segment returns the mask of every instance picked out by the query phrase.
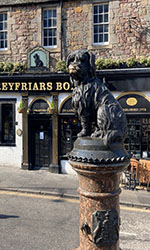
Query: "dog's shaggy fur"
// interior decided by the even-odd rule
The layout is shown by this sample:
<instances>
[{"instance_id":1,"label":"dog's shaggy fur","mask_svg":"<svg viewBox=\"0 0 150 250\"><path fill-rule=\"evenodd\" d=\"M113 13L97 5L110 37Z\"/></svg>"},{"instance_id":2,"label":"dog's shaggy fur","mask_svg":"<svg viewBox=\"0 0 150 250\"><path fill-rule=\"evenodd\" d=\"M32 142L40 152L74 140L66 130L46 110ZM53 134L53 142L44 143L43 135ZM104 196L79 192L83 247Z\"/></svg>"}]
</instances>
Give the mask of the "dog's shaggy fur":
<instances>
[{"instance_id":1,"label":"dog's shaggy fur","mask_svg":"<svg viewBox=\"0 0 150 250\"><path fill-rule=\"evenodd\" d=\"M99 79L95 77L95 59L94 55L90 52L86 50L79 50L70 54L67 59L67 65L69 69L71 83L73 84L74 88L72 98L72 103L73 107L77 113L79 118L81 122L82 129L78 136L90 136L94 138L98 137L102 139L105 145L109 146L113 143L117 142L122 143L126 135L127 131L127 126L126 117L120 105L107 88Z\"/></svg>"}]
</instances>

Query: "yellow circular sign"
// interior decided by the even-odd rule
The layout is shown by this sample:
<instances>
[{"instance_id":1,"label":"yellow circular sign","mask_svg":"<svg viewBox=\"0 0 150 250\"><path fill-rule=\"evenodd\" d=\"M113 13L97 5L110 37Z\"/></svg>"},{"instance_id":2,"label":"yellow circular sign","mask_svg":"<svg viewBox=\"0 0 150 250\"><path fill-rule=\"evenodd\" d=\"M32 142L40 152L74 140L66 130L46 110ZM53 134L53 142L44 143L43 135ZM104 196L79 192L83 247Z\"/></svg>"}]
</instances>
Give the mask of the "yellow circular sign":
<instances>
[{"instance_id":1,"label":"yellow circular sign","mask_svg":"<svg viewBox=\"0 0 150 250\"><path fill-rule=\"evenodd\" d=\"M131 106L135 106L137 103L138 102L136 98L132 97L128 98L126 101L127 105Z\"/></svg>"}]
</instances>

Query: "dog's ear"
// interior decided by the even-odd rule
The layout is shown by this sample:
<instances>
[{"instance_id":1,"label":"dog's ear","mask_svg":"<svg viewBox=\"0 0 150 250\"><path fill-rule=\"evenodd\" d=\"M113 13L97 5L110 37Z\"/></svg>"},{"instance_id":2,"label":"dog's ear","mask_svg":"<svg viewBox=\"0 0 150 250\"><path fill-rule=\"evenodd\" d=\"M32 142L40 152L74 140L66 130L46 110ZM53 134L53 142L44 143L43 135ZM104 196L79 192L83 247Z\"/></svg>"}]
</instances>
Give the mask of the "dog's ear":
<instances>
[{"instance_id":1,"label":"dog's ear","mask_svg":"<svg viewBox=\"0 0 150 250\"><path fill-rule=\"evenodd\" d=\"M95 76L95 69L96 71L95 62L95 55L90 51L87 52L89 57L90 70L91 76Z\"/></svg>"},{"instance_id":2,"label":"dog's ear","mask_svg":"<svg viewBox=\"0 0 150 250\"><path fill-rule=\"evenodd\" d=\"M72 53L68 55L66 62L66 66L68 67L70 63L70 62L74 61L74 57L75 57L74 53Z\"/></svg>"}]
</instances>

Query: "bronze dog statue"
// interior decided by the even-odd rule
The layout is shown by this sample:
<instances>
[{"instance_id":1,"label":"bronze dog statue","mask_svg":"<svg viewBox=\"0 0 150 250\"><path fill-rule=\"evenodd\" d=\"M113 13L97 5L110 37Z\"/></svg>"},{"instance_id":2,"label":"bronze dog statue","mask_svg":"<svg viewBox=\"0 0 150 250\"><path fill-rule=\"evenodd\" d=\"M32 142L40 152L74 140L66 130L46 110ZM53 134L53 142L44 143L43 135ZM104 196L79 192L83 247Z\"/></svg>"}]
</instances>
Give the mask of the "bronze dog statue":
<instances>
[{"instance_id":1,"label":"bronze dog statue","mask_svg":"<svg viewBox=\"0 0 150 250\"><path fill-rule=\"evenodd\" d=\"M123 111L120 105L108 89L95 75L95 55L87 50L77 50L69 55L67 59L67 64L69 71L70 76L70 80L74 87L72 98L72 105L76 112L81 122L82 129L78 136L78 137L89 136L93 138L97 137L103 140L104 144L109 147L112 143L123 143L124 140L127 133L127 125L126 116Z\"/></svg>"}]
</instances>

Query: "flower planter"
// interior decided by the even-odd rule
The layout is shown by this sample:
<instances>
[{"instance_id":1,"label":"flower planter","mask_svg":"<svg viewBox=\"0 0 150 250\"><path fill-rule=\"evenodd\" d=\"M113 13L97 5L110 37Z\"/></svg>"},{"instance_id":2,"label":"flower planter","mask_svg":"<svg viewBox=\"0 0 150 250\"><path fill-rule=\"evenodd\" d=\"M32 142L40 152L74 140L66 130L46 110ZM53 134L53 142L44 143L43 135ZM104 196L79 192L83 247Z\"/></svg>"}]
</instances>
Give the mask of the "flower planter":
<instances>
[{"instance_id":1,"label":"flower planter","mask_svg":"<svg viewBox=\"0 0 150 250\"><path fill-rule=\"evenodd\" d=\"M19 108L17 109L18 113L24 113L25 112L25 108Z\"/></svg>"}]
</instances>

